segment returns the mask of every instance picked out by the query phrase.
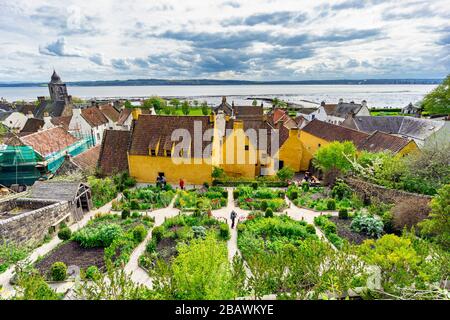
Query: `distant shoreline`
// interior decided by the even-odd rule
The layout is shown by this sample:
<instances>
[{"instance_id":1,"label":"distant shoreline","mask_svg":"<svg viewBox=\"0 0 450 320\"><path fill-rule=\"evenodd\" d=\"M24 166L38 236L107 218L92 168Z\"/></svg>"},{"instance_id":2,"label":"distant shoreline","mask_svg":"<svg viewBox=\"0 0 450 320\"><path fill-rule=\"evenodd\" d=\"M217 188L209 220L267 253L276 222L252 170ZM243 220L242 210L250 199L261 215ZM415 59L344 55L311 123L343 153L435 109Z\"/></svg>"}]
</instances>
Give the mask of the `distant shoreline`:
<instances>
[{"instance_id":1,"label":"distant shoreline","mask_svg":"<svg viewBox=\"0 0 450 320\"><path fill-rule=\"evenodd\" d=\"M235 80L210 80L206 79L192 80L173 80L151 79L138 79L134 80L113 80L87 81L67 82L66 85L74 87L97 87L134 86L215 86L262 85L436 85L442 83L443 79L376 79L354 80L316 80L294 81L257 81ZM0 83L0 87L46 87L47 83L42 82L34 83Z\"/></svg>"}]
</instances>

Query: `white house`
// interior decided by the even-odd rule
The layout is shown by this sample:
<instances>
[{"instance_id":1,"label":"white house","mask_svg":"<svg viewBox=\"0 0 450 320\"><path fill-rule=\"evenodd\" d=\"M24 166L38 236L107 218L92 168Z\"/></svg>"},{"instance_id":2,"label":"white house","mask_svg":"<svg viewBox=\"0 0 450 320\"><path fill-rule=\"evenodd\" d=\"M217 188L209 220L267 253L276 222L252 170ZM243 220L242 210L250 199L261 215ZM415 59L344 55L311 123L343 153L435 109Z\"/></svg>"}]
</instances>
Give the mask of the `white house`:
<instances>
[{"instance_id":1,"label":"white house","mask_svg":"<svg viewBox=\"0 0 450 320\"><path fill-rule=\"evenodd\" d=\"M133 109L124 107L121 111L116 125L116 129L119 130L128 130L131 128L132 120L133 120L132 115L132 110ZM149 109L141 108L142 115L143 114L157 115L154 109L154 108Z\"/></svg>"},{"instance_id":2,"label":"white house","mask_svg":"<svg viewBox=\"0 0 450 320\"><path fill-rule=\"evenodd\" d=\"M366 100L362 100L361 104L357 104L353 102L347 103L343 102L343 99L340 99L338 104L327 104L323 101L321 104L326 114L326 119L325 121L333 124L340 125L344 122L347 117L351 115L356 116L370 116L370 110L368 109Z\"/></svg>"},{"instance_id":3,"label":"white house","mask_svg":"<svg viewBox=\"0 0 450 320\"><path fill-rule=\"evenodd\" d=\"M0 120L2 124L9 128L13 130L21 131L25 125L29 117L20 112L14 111L10 111L8 112L1 112L0 115ZM29 116L32 117L32 114Z\"/></svg>"},{"instance_id":4,"label":"white house","mask_svg":"<svg viewBox=\"0 0 450 320\"><path fill-rule=\"evenodd\" d=\"M77 137L82 137L93 136L95 146L96 145L102 142L103 135L104 130L108 129L110 125L110 122L105 115L101 112L99 108L95 107L92 107L84 109L73 109L73 114L69 124L69 132Z\"/></svg>"}]
</instances>

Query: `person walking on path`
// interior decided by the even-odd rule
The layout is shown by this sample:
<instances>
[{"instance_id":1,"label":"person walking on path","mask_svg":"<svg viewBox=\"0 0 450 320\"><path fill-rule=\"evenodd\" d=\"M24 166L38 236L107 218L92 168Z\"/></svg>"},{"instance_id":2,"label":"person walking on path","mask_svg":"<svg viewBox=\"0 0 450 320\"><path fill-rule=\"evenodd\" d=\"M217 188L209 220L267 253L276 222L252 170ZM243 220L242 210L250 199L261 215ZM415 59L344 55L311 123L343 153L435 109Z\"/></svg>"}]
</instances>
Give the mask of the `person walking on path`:
<instances>
[{"instance_id":1,"label":"person walking on path","mask_svg":"<svg viewBox=\"0 0 450 320\"><path fill-rule=\"evenodd\" d=\"M183 179L180 179L179 184L181 190L184 190L185 183Z\"/></svg>"},{"instance_id":2,"label":"person walking on path","mask_svg":"<svg viewBox=\"0 0 450 320\"><path fill-rule=\"evenodd\" d=\"M235 225L235 220L237 216L236 212L233 210L231 213L230 217L232 222L231 228L233 229Z\"/></svg>"}]
</instances>

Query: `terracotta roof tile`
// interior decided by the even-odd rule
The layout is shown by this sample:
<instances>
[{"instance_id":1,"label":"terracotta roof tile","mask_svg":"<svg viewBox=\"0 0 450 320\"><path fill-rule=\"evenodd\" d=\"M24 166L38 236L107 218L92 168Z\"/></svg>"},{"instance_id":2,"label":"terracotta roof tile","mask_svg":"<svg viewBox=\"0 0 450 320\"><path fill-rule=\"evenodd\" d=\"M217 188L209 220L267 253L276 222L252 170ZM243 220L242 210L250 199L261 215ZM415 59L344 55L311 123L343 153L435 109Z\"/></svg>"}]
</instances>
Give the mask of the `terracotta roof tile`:
<instances>
[{"instance_id":1,"label":"terracotta roof tile","mask_svg":"<svg viewBox=\"0 0 450 320\"><path fill-rule=\"evenodd\" d=\"M102 113L109 119L114 122L117 122L119 119L120 114L119 113L114 107L108 104L104 105L100 105L99 108Z\"/></svg>"},{"instance_id":2,"label":"terracotta roof tile","mask_svg":"<svg viewBox=\"0 0 450 320\"><path fill-rule=\"evenodd\" d=\"M360 143L357 147L361 150L365 150L371 152L375 152L390 151L396 153L403 149L411 140L404 138L385 133L380 131L376 131L365 140Z\"/></svg>"},{"instance_id":3,"label":"terracotta roof tile","mask_svg":"<svg viewBox=\"0 0 450 320\"><path fill-rule=\"evenodd\" d=\"M140 115L138 120L134 122L130 148L130 155L149 155L150 149L155 148L156 143L160 141L160 145L157 156L164 156L164 144L166 140L170 138L174 130L179 129L186 129L190 133L192 138L191 145L191 156L194 157L194 123L197 122L201 123L202 134L208 129L212 129L214 124L210 122L209 116L172 116L150 115ZM207 141L203 141L202 151L211 143Z\"/></svg>"},{"instance_id":4,"label":"terracotta roof tile","mask_svg":"<svg viewBox=\"0 0 450 320\"><path fill-rule=\"evenodd\" d=\"M79 166L82 170L86 170L93 171L97 166L99 160L100 150L100 146L98 145L72 158L72 161Z\"/></svg>"},{"instance_id":5,"label":"terracotta roof tile","mask_svg":"<svg viewBox=\"0 0 450 320\"><path fill-rule=\"evenodd\" d=\"M132 110L129 108L123 108L120 113L119 118L117 123L120 125L123 125L125 123L129 116L131 116Z\"/></svg>"},{"instance_id":6,"label":"terracotta roof tile","mask_svg":"<svg viewBox=\"0 0 450 320\"><path fill-rule=\"evenodd\" d=\"M22 130L21 129L21 133L34 133L41 129L44 125L44 120L40 119L32 118L28 118Z\"/></svg>"},{"instance_id":7,"label":"terracotta roof tile","mask_svg":"<svg viewBox=\"0 0 450 320\"><path fill-rule=\"evenodd\" d=\"M98 166L101 172L105 174L109 175L125 171L128 171L128 162L127 153L129 144L130 136L130 131L118 130L105 130L103 140L101 146L99 158L98 162Z\"/></svg>"},{"instance_id":8,"label":"terracotta roof tile","mask_svg":"<svg viewBox=\"0 0 450 320\"><path fill-rule=\"evenodd\" d=\"M99 108L95 107L89 107L91 108L82 109L81 112L82 117L93 127L101 126L102 125L106 124L109 122L105 115L101 112Z\"/></svg>"},{"instance_id":9,"label":"terracotta roof tile","mask_svg":"<svg viewBox=\"0 0 450 320\"><path fill-rule=\"evenodd\" d=\"M77 142L78 140L61 127L55 127L25 136L20 138L22 142L26 145L33 147L34 150L43 156L47 156L55 152L60 151L73 144Z\"/></svg>"},{"instance_id":10,"label":"terracotta roof tile","mask_svg":"<svg viewBox=\"0 0 450 320\"><path fill-rule=\"evenodd\" d=\"M54 117L50 119L51 123L56 126L60 126L67 130L69 129L69 125L72 118L72 116L62 116L60 117Z\"/></svg>"}]
</instances>

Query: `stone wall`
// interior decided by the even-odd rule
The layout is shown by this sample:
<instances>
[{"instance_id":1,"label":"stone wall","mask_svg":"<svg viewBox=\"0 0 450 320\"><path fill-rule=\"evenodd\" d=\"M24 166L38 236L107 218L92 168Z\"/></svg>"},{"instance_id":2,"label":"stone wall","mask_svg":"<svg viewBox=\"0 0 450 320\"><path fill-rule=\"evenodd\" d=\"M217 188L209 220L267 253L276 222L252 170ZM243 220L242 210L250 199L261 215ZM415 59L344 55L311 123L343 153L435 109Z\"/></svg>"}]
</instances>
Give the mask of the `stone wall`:
<instances>
[{"instance_id":1,"label":"stone wall","mask_svg":"<svg viewBox=\"0 0 450 320\"><path fill-rule=\"evenodd\" d=\"M411 199L420 202L428 202L433 198L430 196L422 195L393 189L389 189L385 187L373 184L359 179L351 178L345 178L345 182L363 199L367 202L372 198L377 198L379 201L387 203L396 203L402 200Z\"/></svg>"},{"instance_id":2,"label":"stone wall","mask_svg":"<svg viewBox=\"0 0 450 320\"><path fill-rule=\"evenodd\" d=\"M6 241L18 244L34 243L42 241L52 225L59 221L66 215L71 212L68 202L58 202L47 200L21 198L13 200L15 204L23 208L27 207L29 209L37 208L36 210L27 212L4 220L0 220L0 242Z\"/></svg>"}]
</instances>

